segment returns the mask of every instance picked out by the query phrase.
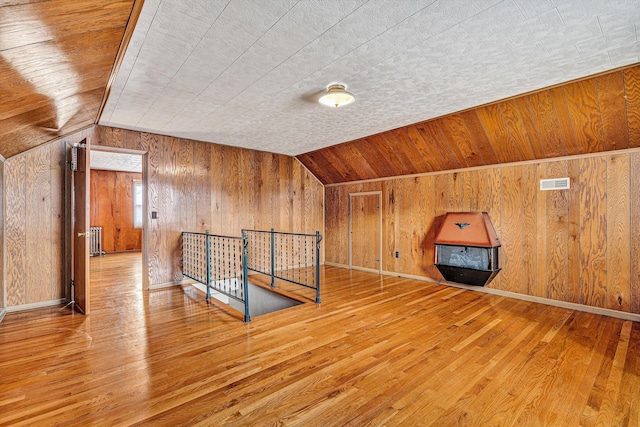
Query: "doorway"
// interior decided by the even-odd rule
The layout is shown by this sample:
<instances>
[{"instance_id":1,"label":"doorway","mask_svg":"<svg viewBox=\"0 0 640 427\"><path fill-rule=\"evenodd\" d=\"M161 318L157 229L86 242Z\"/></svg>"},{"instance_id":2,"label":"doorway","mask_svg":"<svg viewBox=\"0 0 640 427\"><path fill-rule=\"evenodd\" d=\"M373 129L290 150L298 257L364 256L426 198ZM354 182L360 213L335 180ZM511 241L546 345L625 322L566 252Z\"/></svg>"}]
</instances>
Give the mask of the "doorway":
<instances>
[{"instance_id":1,"label":"doorway","mask_svg":"<svg viewBox=\"0 0 640 427\"><path fill-rule=\"evenodd\" d=\"M349 268L360 270L381 274L382 272L382 192L377 190L376 192L349 193Z\"/></svg>"},{"instance_id":2,"label":"doorway","mask_svg":"<svg viewBox=\"0 0 640 427\"><path fill-rule=\"evenodd\" d=\"M142 266L146 265L147 254L146 247L146 223L147 199L145 166L147 158L146 152L141 151L98 146L91 149L90 164L90 224L92 232L91 263L95 266L108 258L110 266L115 262L126 263L128 269L138 253L139 261L135 263L140 271L135 272L135 277L141 277L141 287L146 290L147 278Z\"/></svg>"}]
</instances>

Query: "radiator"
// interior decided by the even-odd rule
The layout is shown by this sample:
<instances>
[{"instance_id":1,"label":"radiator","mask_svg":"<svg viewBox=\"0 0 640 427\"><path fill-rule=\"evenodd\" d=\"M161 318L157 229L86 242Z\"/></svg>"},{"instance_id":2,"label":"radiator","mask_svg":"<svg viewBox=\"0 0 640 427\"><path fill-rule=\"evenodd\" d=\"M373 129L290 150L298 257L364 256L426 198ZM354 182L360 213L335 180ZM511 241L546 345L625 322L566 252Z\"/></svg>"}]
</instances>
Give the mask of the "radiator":
<instances>
[{"instance_id":1,"label":"radiator","mask_svg":"<svg viewBox=\"0 0 640 427\"><path fill-rule=\"evenodd\" d=\"M103 255L106 253L102 249L102 226L91 226L90 229L91 234L90 235L90 256Z\"/></svg>"}]
</instances>

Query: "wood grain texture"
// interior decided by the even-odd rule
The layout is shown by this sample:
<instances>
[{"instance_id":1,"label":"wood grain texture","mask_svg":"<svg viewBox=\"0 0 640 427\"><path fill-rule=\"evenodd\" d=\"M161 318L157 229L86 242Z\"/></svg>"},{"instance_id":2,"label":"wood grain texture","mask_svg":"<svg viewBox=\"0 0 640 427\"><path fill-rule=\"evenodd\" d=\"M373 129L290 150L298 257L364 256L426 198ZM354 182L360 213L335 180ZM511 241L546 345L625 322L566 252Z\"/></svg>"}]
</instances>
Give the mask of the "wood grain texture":
<instances>
[{"instance_id":1,"label":"wood grain texture","mask_svg":"<svg viewBox=\"0 0 640 427\"><path fill-rule=\"evenodd\" d=\"M547 201L547 245L546 249L547 255L547 275L548 297L552 299L564 300L568 299L568 272L569 262L568 258L569 228L568 220L569 206L568 193L564 191L546 191ZM547 178L554 178L566 177L568 173L568 167L567 162L554 162L547 165Z\"/></svg>"},{"instance_id":2,"label":"wood grain texture","mask_svg":"<svg viewBox=\"0 0 640 427\"><path fill-rule=\"evenodd\" d=\"M138 251L142 249L142 230L134 228L133 219L133 189L134 181L142 181L142 173L137 173L117 171L97 170L91 169L91 216L90 222L92 226L103 226L102 237L102 250L108 253L133 250Z\"/></svg>"},{"instance_id":3,"label":"wood grain texture","mask_svg":"<svg viewBox=\"0 0 640 427\"><path fill-rule=\"evenodd\" d=\"M52 293L50 287L45 287L40 284L50 283L52 274L51 267L51 177L50 173L52 164L50 147L43 148L30 151L25 154L25 206L26 214L25 228L30 231L26 235L26 269L25 273L26 303L31 303L49 300Z\"/></svg>"},{"instance_id":4,"label":"wood grain texture","mask_svg":"<svg viewBox=\"0 0 640 427\"><path fill-rule=\"evenodd\" d=\"M477 112L484 126L487 135L492 142L500 163L514 162L522 160L512 139L502 114L502 105L497 104L493 104L478 108Z\"/></svg>"},{"instance_id":5,"label":"wood grain texture","mask_svg":"<svg viewBox=\"0 0 640 427\"><path fill-rule=\"evenodd\" d=\"M90 139L86 139L77 149L76 168L71 174L71 190L73 197L71 208L73 219L71 228L73 279L73 285L75 306L71 309L77 308L86 315L90 314L91 308L90 304L91 300L89 254L90 256L89 239L90 225L89 221L90 217Z\"/></svg>"},{"instance_id":6,"label":"wood grain texture","mask_svg":"<svg viewBox=\"0 0 640 427\"><path fill-rule=\"evenodd\" d=\"M638 420L637 391L640 386L640 323L414 281L330 267L323 268L323 305L307 304L258 317L246 326L225 305L209 304L189 286L149 292L141 291L140 256L134 253L92 259L93 311L89 319L56 308L9 314L0 326L3 350L0 354L0 424L5 425L353 425L490 425L635 426Z\"/></svg>"},{"instance_id":7,"label":"wood grain texture","mask_svg":"<svg viewBox=\"0 0 640 427\"><path fill-rule=\"evenodd\" d=\"M630 166L629 155L612 155L607 158L607 278L607 308L629 311L630 275L631 232L629 232L631 223L630 210Z\"/></svg>"},{"instance_id":8,"label":"wood grain texture","mask_svg":"<svg viewBox=\"0 0 640 427\"><path fill-rule=\"evenodd\" d=\"M565 93L564 87L560 86L551 89L551 95L555 109L562 138L568 155L573 155L581 153L576 137L569 111L569 107ZM582 104L580 104L580 108L584 108Z\"/></svg>"},{"instance_id":9,"label":"wood grain texture","mask_svg":"<svg viewBox=\"0 0 640 427\"><path fill-rule=\"evenodd\" d=\"M640 313L640 174L636 172L640 170L640 153L632 153L630 156L630 169L631 173L630 192L631 226L631 231L630 235L631 243L631 250L630 311L634 313Z\"/></svg>"},{"instance_id":10,"label":"wood grain texture","mask_svg":"<svg viewBox=\"0 0 640 427\"><path fill-rule=\"evenodd\" d=\"M537 204L536 215L536 244L537 248L536 255L536 275L537 287L534 295L548 298L547 271L547 224L547 196L543 193L537 193L538 186L536 186L536 200ZM547 163L536 164L537 177L537 181L548 178L547 169Z\"/></svg>"},{"instance_id":11,"label":"wood grain texture","mask_svg":"<svg viewBox=\"0 0 640 427\"><path fill-rule=\"evenodd\" d=\"M340 202L340 195L363 190L383 192L383 265L386 272L420 276L435 281L443 279L434 265L433 237L445 213L455 211L488 211L501 240L500 258L503 271L487 286L519 293L629 312L636 310L640 299L636 236L638 228L637 174L631 173L640 161L640 154L632 151L557 161L498 166L481 169L398 178L355 184L344 184L327 187L327 216L326 247L341 253L348 243L348 229L340 226L349 220ZM571 189L560 191L540 191L539 179L570 177ZM346 258L327 252L327 261L347 265ZM393 257L395 251L399 251L399 259Z\"/></svg>"},{"instance_id":12,"label":"wood grain texture","mask_svg":"<svg viewBox=\"0 0 640 427\"><path fill-rule=\"evenodd\" d=\"M351 235L352 243L351 247L352 257L352 266L378 271L380 268L380 217L381 213L380 198L380 194L366 195L351 194Z\"/></svg>"},{"instance_id":13,"label":"wood grain texture","mask_svg":"<svg viewBox=\"0 0 640 427\"><path fill-rule=\"evenodd\" d=\"M629 147L640 147L640 67L632 67L624 70L624 79L626 102L627 116L629 136Z\"/></svg>"},{"instance_id":14,"label":"wood grain texture","mask_svg":"<svg viewBox=\"0 0 640 427\"><path fill-rule=\"evenodd\" d=\"M51 193L51 199L50 203L51 209L51 258L50 262L51 280L51 292L49 299L55 299L64 298L68 281L65 273L66 267L66 262L70 262L66 253L67 246L66 241L67 237L65 220L66 216L66 176L68 168L66 161L66 141L60 140L50 144L51 151L50 155L51 161L50 173L51 177L50 187Z\"/></svg>"},{"instance_id":15,"label":"wood grain texture","mask_svg":"<svg viewBox=\"0 0 640 427\"><path fill-rule=\"evenodd\" d=\"M540 195L538 191L539 185L536 165L529 165L521 167L522 179L522 194L523 228L522 233L523 237L522 254L523 293L536 296L541 296L538 291L537 280L536 261L538 249L537 244L537 202Z\"/></svg>"},{"instance_id":16,"label":"wood grain texture","mask_svg":"<svg viewBox=\"0 0 640 427\"><path fill-rule=\"evenodd\" d=\"M382 226L383 234L383 257L382 262L384 271L395 271L396 229L395 206L396 190L392 181L385 181L381 183L382 199L382 208L383 222ZM326 205L327 219L329 214L329 209L332 209L331 203L334 201L326 198ZM340 189L341 187L326 187L325 193L332 191L336 188ZM337 228L332 228L325 223L326 230L340 230ZM327 260L329 260L330 253L327 246ZM328 239L327 242L339 240L337 239ZM338 216L336 212L332 212L333 215Z\"/></svg>"},{"instance_id":17,"label":"wood grain texture","mask_svg":"<svg viewBox=\"0 0 640 427\"><path fill-rule=\"evenodd\" d=\"M180 232L188 230L202 232L209 228L210 233L239 236L242 228L271 229L312 233L317 230L324 234L323 186L294 158L287 156L146 133L96 126L96 144L147 151L148 169L148 269L149 285L162 284L181 279L180 256ZM151 212L157 212L158 219L151 219Z\"/></svg>"},{"instance_id":18,"label":"wood grain texture","mask_svg":"<svg viewBox=\"0 0 640 427\"><path fill-rule=\"evenodd\" d=\"M508 212L503 212L502 205L502 197L503 195L501 191L502 179L502 170L499 168L492 168L487 171L487 199L486 210L489 214L493 225L499 237L502 236L502 220L503 216L511 214ZM502 289L502 278L500 274L493 279L491 285L499 289ZM499 256L502 256L501 252L505 249L500 247L499 252Z\"/></svg>"},{"instance_id":19,"label":"wood grain texture","mask_svg":"<svg viewBox=\"0 0 640 427\"><path fill-rule=\"evenodd\" d=\"M5 190L4 169L5 161L0 161L0 234L0 277L4 278L4 271L5 267L4 254L5 232L5 213L4 204L5 206L4 198ZM4 279L3 283L0 287L0 309L4 309L6 304L5 303L5 290Z\"/></svg>"},{"instance_id":20,"label":"wood grain texture","mask_svg":"<svg viewBox=\"0 0 640 427\"><path fill-rule=\"evenodd\" d=\"M0 136L3 142L0 152L4 157L8 158L49 141L62 135L68 135L94 123L105 92L105 88L133 6L133 0L123 0L106 3L98 0L85 0L74 2L62 0L53 0L2 5L3 20L12 24L2 27L0 36L3 41L0 51L0 75L3 81L3 101L0 105Z\"/></svg>"},{"instance_id":21,"label":"wood grain texture","mask_svg":"<svg viewBox=\"0 0 640 427\"><path fill-rule=\"evenodd\" d=\"M603 130L606 150L615 150L629 148L628 118L627 120L624 93L623 71L617 71L612 73L596 77L596 84L598 92L599 105L602 117Z\"/></svg>"},{"instance_id":22,"label":"wood grain texture","mask_svg":"<svg viewBox=\"0 0 640 427\"><path fill-rule=\"evenodd\" d=\"M6 238L5 270L5 285L7 306L11 306L25 304L27 300L25 285L26 269L26 235L27 231L26 224L26 182L25 178L26 160L25 156L19 156L8 160L5 164L5 187L6 217L5 222Z\"/></svg>"},{"instance_id":23,"label":"wood grain texture","mask_svg":"<svg viewBox=\"0 0 640 427\"><path fill-rule=\"evenodd\" d=\"M580 237L580 212L579 208L580 202L580 192L578 186L573 185L567 192L569 210L568 215L568 237L569 235L567 254L568 252L568 266L567 301L575 303L579 303L580 299L580 294L579 277L581 268L579 243ZM578 159L567 160L567 166L568 176L571 182L575 184L580 182L579 161Z\"/></svg>"},{"instance_id":24,"label":"wood grain texture","mask_svg":"<svg viewBox=\"0 0 640 427\"><path fill-rule=\"evenodd\" d=\"M591 153L601 151L604 146L604 137L602 125L602 120L599 107L596 85L594 80L585 80L566 85L563 88L565 97L567 98L567 105L574 137L576 141L577 147L576 152L583 153Z\"/></svg>"},{"instance_id":25,"label":"wood grain texture","mask_svg":"<svg viewBox=\"0 0 640 427\"><path fill-rule=\"evenodd\" d=\"M519 293L526 293L528 289L523 276L524 210L522 171L522 167L503 167L501 179L501 211L507 214L502 215L502 231L500 241L502 245L501 262L502 269L501 276L502 289Z\"/></svg>"},{"instance_id":26,"label":"wood grain texture","mask_svg":"<svg viewBox=\"0 0 640 427\"><path fill-rule=\"evenodd\" d=\"M423 173L530 160L549 159L568 155L594 153L640 146L640 66L636 65L628 68L546 89L403 127L296 156L322 183L329 184Z\"/></svg>"}]
</instances>

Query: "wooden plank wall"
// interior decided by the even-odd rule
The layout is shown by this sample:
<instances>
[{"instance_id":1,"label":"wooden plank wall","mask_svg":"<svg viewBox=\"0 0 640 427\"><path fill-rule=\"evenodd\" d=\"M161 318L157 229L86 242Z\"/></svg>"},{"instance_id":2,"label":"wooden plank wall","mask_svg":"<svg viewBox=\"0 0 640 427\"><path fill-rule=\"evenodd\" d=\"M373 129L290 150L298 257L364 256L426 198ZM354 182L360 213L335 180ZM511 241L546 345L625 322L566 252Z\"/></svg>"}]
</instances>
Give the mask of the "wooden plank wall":
<instances>
[{"instance_id":1,"label":"wooden plank wall","mask_svg":"<svg viewBox=\"0 0 640 427\"><path fill-rule=\"evenodd\" d=\"M4 277L4 165L5 167L4 159L0 159L0 279ZM5 308L5 288L3 283L0 283L0 311Z\"/></svg>"},{"instance_id":2,"label":"wooden plank wall","mask_svg":"<svg viewBox=\"0 0 640 427\"><path fill-rule=\"evenodd\" d=\"M99 145L146 151L148 166L145 177L148 181L148 272L150 285L166 284L182 278L180 266L180 233L187 230L239 236L241 228L270 229L314 233L317 229L323 234L323 186L293 157L140 132L97 126L94 144ZM157 219L150 219L152 210L158 213Z\"/></svg>"},{"instance_id":3,"label":"wooden plank wall","mask_svg":"<svg viewBox=\"0 0 640 427\"><path fill-rule=\"evenodd\" d=\"M133 180L142 180L142 174L133 172L98 170L91 170L91 188L90 192L91 206L91 217L90 221L92 226L102 226L103 251L108 252L133 251L142 249L142 229L134 229L133 224Z\"/></svg>"},{"instance_id":4,"label":"wooden plank wall","mask_svg":"<svg viewBox=\"0 0 640 427\"><path fill-rule=\"evenodd\" d=\"M434 234L444 213L451 211L488 211L502 243L500 259L503 270L489 286L495 288L518 293L640 314L640 199L640 152L636 150L622 150L617 152L552 161L501 166L326 187L326 262L348 265L348 193L381 190L383 194L383 271L419 276L438 281L442 278L434 265ZM539 178L571 177L571 190L540 192ZM400 259L394 259L394 251L400 251Z\"/></svg>"},{"instance_id":5,"label":"wooden plank wall","mask_svg":"<svg viewBox=\"0 0 640 427\"><path fill-rule=\"evenodd\" d=\"M4 185L5 217L4 228L5 250L5 287L7 307L51 301L63 298L70 269L68 257L69 238L66 232L68 224L64 214L68 200L65 194L67 174L66 155L67 146L80 141L84 138L91 138L93 127L45 144L6 160L4 167Z\"/></svg>"}]
</instances>

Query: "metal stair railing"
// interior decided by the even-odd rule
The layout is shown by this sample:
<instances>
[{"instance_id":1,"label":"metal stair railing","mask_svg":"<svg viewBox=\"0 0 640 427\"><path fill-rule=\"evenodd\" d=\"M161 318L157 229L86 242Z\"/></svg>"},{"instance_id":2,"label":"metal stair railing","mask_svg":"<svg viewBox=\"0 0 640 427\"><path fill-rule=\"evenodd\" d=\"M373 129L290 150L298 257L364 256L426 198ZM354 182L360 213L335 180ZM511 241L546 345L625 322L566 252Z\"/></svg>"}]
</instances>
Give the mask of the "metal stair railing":
<instances>
[{"instance_id":1,"label":"metal stair railing","mask_svg":"<svg viewBox=\"0 0 640 427\"><path fill-rule=\"evenodd\" d=\"M212 290L216 291L240 302L244 305L244 322L250 322L248 282L247 249L248 241L245 234L241 237L235 237L209 234L208 230L204 233L182 232L183 261L182 266L183 275L203 284L206 286L206 300L210 300Z\"/></svg>"},{"instance_id":2,"label":"metal stair railing","mask_svg":"<svg viewBox=\"0 0 640 427\"><path fill-rule=\"evenodd\" d=\"M272 227L271 231L242 229L243 236L247 237L248 243L247 266L249 270L271 276L271 287L275 287L275 279L279 279L308 288L314 289L316 293L315 300L317 304L321 304L320 289L320 243L323 237L318 230L315 234L310 234L286 232L276 232Z\"/></svg>"}]
</instances>

